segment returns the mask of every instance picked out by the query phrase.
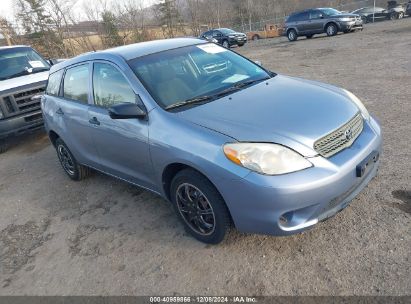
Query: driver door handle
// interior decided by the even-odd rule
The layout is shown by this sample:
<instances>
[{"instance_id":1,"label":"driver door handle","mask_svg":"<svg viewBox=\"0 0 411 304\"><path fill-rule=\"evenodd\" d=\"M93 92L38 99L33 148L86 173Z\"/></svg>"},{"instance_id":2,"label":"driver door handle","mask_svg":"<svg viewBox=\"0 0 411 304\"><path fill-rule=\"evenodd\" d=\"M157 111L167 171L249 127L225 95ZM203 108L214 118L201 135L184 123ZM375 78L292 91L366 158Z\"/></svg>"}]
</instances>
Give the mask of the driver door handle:
<instances>
[{"instance_id":1,"label":"driver door handle","mask_svg":"<svg viewBox=\"0 0 411 304\"><path fill-rule=\"evenodd\" d=\"M95 117L94 117L88 121L90 122L88 123L95 125L100 125L100 124L99 120Z\"/></svg>"}]
</instances>

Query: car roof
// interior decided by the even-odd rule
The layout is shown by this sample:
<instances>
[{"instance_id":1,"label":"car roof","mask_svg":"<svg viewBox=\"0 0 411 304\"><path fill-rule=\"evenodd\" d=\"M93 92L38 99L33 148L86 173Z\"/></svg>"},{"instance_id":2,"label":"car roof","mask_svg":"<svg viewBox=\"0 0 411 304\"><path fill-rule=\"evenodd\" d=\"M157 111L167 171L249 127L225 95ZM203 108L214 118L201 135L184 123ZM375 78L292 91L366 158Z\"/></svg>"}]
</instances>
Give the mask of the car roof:
<instances>
[{"instance_id":1,"label":"car roof","mask_svg":"<svg viewBox=\"0 0 411 304\"><path fill-rule=\"evenodd\" d=\"M54 72L65 67L86 61L95 60L111 60L109 59L117 60L122 59L127 61L136 58L173 49L199 44L210 43L207 41L196 38L175 38L169 39L156 40L138 43L117 47L95 52L90 52L83 54L62 62L52 67L50 73Z\"/></svg>"},{"instance_id":2,"label":"car roof","mask_svg":"<svg viewBox=\"0 0 411 304\"><path fill-rule=\"evenodd\" d=\"M30 46L24 45L14 45L10 46L0 46L0 50L6 49L21 48L31 48Z\"/></svg>"}]
</instances>

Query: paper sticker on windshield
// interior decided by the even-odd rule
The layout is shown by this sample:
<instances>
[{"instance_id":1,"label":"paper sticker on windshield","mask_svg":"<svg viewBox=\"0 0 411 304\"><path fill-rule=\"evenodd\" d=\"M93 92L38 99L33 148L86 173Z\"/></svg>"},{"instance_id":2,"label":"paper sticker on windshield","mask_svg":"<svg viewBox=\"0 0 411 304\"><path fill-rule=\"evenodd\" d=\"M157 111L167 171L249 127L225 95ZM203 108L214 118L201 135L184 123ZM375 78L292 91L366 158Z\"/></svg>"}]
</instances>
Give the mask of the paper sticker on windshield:
<instances>
[{"instance_id":1,"label":"paper sticker on windshield","mask_svg":"<svg viewBox=\"0 0 411 304\"><path fill-rule=\"evenodd\" d=\"M40 61L29 61L30 66L33 68L41 68L46 66Z\"/></svg>"},{"instance_id":2,"label":"paper sticker on windshield","mask_svg":"<svg viewBox=\"0 0 411 304\"><path fill-rule=\"evenodd\" d=\"M235 74L227 78L222 82L225 83L235 83L246 79L250 77L246 75L236 74Z\"/></svg>"},{"instance_id":3,"label":"paper sticker on windshield","mask_svg":"<svg viewBox=\"0 0 411 304\"><path fill-rule=\"evenodd\" d=\"M197 45L197 47L204 51L208 53L213 54L221 53L226 51L228 50L224 48L214 44L206 44L204 45Z\"/></svg>"}]
</instances>

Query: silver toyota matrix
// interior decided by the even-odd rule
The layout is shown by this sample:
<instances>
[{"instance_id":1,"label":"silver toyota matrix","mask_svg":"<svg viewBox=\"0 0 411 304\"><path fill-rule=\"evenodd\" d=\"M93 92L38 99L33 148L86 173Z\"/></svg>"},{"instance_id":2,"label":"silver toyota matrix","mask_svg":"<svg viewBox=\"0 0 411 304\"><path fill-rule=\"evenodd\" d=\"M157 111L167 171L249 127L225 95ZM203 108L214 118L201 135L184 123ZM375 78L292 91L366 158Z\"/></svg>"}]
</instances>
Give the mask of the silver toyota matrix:
<instances>
[{"instance_id":1,"label":"silver toyota matrix","mask_svg":"<svg viewBox=\"0 0 411 304\"><path fill-rule=\"evenodd\" d=\"M208 243L220 243L231 225L243 232L276 235L288 235L300 232L332 216L347 206L370 181L376 175L381 147L381 129L358 98L349 91L327 84L276 74L230 50L204 40L187 38L140 43L82 55L51 67L47 89L41 101L46 129L63 168L71 179L80 180L87 176L90 168L97 170L157 193L173 204L177 215L185 227L196 239Z\"/></svg>"}]
</instances>

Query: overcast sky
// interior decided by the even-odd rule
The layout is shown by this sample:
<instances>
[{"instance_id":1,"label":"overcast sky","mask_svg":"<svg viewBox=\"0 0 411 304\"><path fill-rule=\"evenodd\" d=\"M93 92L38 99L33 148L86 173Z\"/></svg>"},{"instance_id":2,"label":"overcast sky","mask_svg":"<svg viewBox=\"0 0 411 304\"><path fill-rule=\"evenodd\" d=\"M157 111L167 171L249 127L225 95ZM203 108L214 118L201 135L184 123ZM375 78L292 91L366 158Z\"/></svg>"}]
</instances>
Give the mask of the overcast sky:
<instances>
[{"instance_id":1,"label":"overcast sky","mask_svg":"<svg viewBox=\"0 0 411 304\"><path fill-rule=\"evenodd\" d=\"M12 20L14 15L14 3L18 0L0 0L0 16L6 17L7 19ZM93 4L91 3L99 1L97 0L78 0L74 8L73 7L74 12L73 12L75 16L83 16L83 2L87 1L88 4ZM156 0L145 0L145 2L148 5L155 3ZM105 0L109 3L111 2L116 3L123 1L124 0Z\"/></svg>"}]
</instances>

